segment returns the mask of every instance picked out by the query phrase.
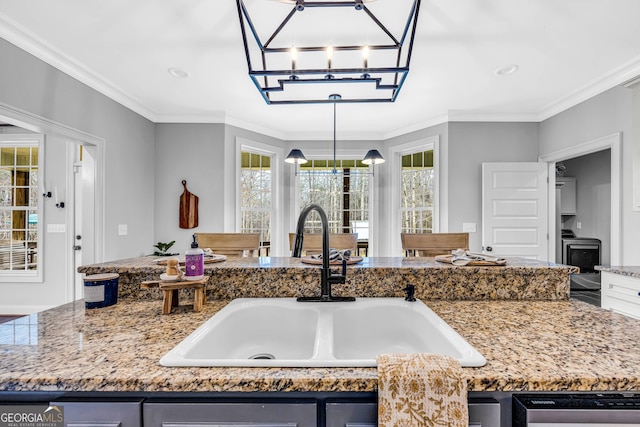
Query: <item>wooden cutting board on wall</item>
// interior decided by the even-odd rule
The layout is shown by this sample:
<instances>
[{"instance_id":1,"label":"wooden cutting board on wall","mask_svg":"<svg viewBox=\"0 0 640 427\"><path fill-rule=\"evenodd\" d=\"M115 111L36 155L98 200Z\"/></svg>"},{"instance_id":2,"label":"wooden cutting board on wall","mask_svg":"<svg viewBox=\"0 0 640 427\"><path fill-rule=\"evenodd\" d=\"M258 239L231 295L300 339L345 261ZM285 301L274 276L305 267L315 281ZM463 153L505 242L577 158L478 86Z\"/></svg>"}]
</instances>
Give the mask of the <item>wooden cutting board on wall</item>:
<instances>
[{"instance_id":1,"label":"wooden cutting board on wall","mask_svg":"<svg viewBox=\"0 0 640 427\"><path fill-rule=\"evenodd\" d=\"M187 190L186 180L182 180L182 184L184 189L180 198L179 227L187 229L198 227L198 197Z\"/></svg>"}]
</instances>

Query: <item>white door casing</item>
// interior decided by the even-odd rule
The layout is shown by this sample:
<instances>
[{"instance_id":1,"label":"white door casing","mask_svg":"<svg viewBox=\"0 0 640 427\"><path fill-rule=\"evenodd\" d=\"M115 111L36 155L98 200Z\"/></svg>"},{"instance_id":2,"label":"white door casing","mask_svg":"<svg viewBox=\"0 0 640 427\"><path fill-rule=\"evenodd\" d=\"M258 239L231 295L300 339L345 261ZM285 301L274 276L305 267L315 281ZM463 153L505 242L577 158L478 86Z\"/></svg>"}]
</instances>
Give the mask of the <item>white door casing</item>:
<instances>
[{"instance_id":1,"label":"white door casing","mask_svg":"<svg viewBox=\"0 0 640 427\"><path fill-rule=\"evenodd\" d=\"M498 256L515 256L540 260L548 260L548 203L547 164L542 162L519 162L515 163L482 163L482 242L483 250Z\"/></svg>"}]
</instances>

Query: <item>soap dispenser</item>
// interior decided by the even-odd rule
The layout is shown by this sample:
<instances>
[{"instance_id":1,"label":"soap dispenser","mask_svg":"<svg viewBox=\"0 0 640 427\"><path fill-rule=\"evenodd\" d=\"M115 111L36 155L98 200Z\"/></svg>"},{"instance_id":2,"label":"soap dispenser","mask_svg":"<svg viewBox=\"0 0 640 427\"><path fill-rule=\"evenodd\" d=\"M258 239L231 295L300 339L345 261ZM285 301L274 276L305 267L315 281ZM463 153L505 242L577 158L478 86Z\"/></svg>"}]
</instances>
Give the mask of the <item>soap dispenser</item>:
<instances>
[{"instance_id":1,"label":"soap dispenser","mask_svg":"<svg viewBox=\"0 0 640 427\"><path fill-rule=\"evenodd\" d=\"M198 247L198 244L196 240L196 234L193 234L193 241L191 244L191 248L185 252L185 274L184 278L187 280L199 280L204 278L204 251Z\"/></svg>"}]
</instances>

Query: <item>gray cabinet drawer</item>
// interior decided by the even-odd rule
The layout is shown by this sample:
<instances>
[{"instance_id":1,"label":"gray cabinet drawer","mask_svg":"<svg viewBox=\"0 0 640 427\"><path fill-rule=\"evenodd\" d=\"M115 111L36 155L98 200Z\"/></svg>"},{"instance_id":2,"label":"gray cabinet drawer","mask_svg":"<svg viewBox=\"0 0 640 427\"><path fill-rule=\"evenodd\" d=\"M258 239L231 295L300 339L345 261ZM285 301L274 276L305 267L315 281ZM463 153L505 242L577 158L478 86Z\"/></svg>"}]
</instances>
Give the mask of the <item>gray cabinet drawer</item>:
<instances>
[{"instance_id":1,"label":"gray cabinet drawer","mask_svg":"<svg viewBox=\"0 0 640 427\"><path fill-rule=\"evenodd\" d=\"M338 403L327 403L326 408L326 427L373 427L377 426L377 403L352 403L340 402ZM474 427L500 427L500 403L493 399L486 398L484 399L469 399L469 426Z\"/></svg>"},{"instance_id":2,"label":"gray cabinet drawer","mask_svg":"<svg viewBox=\"0 0 640 427\"><path fill-rule=\"evenodd\" d=\"M50 405L60 406L64 407L64 424L68 427L142 427L142 403L143 399L133 399L102 400L90 399L66 400L52 401Z\"/></svg>"},{"instance_id":3,"label":"gray cabinet drawer","mask_svg":"<svg viewBox=\"0 0 640 427\"><path fill-rule=\"evenodd\" d=\"M233 426L270 427L315 427L317 422L317 406L314 402L304 403L248 403L244 402L232 403L217 403L200 402L196 403L182 402L177 403L169 402L146 402L143 411L144 427L216 427L220 426L229 427Z\"/></svg>"},{"instance_id":4,"label":"gray cabinet drawer","mask_svg":"<svg viewBox=\"0 0 640 427\"><path fill-rule=\"evenodd\" d=\"M336 403L326 403L326 427L373 427L377 426L377 403L358 403L336 402Z\"/></svg>"}]
</instances>

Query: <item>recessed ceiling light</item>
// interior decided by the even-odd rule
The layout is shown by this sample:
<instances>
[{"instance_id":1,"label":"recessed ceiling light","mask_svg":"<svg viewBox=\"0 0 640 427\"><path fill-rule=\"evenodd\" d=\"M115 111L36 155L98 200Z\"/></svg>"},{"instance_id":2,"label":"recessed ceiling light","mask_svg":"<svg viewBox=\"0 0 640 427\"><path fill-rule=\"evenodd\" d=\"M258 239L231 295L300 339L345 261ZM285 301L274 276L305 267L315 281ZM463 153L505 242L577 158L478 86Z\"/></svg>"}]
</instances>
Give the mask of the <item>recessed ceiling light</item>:
<instances>
[{"instance_id":1,"label":"recessed ceiling light","mask_svg":"<svg viewBox=\"0 0 640 427\"><path fill-rule=\"evenodd\" d=\"M182 69L176 67L172 67L167 70L169 74L175 77L180 78L186 78L190 77L190 73Z\"/></svg>"},{"instance_id":2,"label":"recessed ceiling light","mask_svg":"<svg viewBox=\"0 0 640 427\"><path fill-rule=\"evenodd\" d=\"M515 64L511 64L506 66L499 68L495 71L495 74L500 76L504 76L512 74L518 71L519 70L519 66Z\"/></svg>"}]
</instances>

